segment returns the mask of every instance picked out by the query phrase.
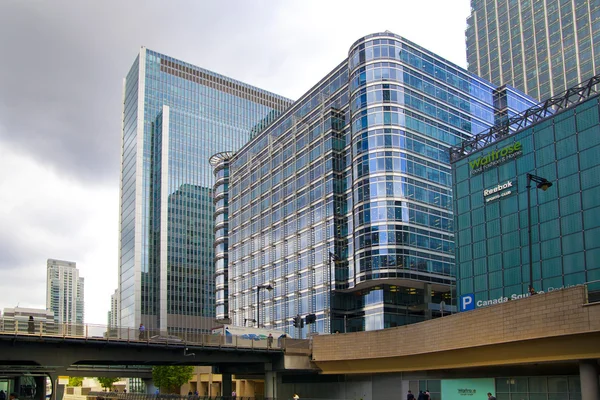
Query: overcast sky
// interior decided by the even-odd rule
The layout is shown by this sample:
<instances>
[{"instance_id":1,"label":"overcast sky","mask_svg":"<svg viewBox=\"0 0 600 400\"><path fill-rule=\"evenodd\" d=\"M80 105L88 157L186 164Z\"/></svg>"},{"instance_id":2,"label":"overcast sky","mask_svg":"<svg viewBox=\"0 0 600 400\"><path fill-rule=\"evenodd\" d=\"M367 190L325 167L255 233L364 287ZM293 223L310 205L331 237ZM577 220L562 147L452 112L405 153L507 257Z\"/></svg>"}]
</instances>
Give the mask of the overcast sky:
<instances>
[{"instance_id":1,"label":"overcast sky","mask_svg":"<svg viewBox=\"0 0 600 400\"><path fill-rule=\"evenodd\" d=\"M231 0L227 1L127 0L68 1L64 0L0 0L0 308L17 306L45 308L46 259L53 258L75 261L85 281L85 319L86 323L105 324L111 294L117 286L118 225L121 99L122 81L141 45L293 99L299 97L346 57L350 45L363 35L388 30L405 37L461 66L466 67L464 31L469 10L469 0L375 0L353 1Z\"/></svg>"}]
</instances>

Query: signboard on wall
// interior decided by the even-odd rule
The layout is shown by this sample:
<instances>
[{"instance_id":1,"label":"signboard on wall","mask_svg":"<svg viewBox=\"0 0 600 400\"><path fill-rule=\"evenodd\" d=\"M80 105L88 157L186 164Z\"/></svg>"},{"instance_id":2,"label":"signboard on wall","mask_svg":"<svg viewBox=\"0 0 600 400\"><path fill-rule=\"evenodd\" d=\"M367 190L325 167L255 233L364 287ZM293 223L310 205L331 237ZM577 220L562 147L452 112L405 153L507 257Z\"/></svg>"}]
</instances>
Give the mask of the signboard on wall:
<instances>
[{"instance_id":1,"label":"signboard on wall","mask_svg":"<svg viewBox=\"0 0 600 400\"><path fill-rule=\"evenodd\" d=\"M476 175L486 171L488 169L499 165L505 162L518 157L523 154L522 146L521 142L515 142L502 148L493 150L481 155L473 160L469 161L471 175Z\"/></svg>"},{"instance_id":2,"label":"signboard on wall","mask_svg":"<svg viewBox=\"0 0 600 400\"><path fill-rule=\"evenodd\" d=\"M495 382L494 378L482 378L478 379L466 379L444 380L441 381L441 398L444 400L483 400L487 399L487 392L495 394Z\"/></svg>"}]
</instances>

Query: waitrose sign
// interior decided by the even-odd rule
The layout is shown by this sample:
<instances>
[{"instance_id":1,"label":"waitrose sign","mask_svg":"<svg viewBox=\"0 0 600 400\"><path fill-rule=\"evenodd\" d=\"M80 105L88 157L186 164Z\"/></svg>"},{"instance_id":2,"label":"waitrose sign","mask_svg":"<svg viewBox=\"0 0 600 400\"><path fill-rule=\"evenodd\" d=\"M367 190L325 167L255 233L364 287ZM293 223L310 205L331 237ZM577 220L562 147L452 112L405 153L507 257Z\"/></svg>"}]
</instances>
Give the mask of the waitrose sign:
<instances>
[{"instance_id":1,"label":"waitrose sign","mask_svg":"<svg viewBox=\"0 0 600 400\"><path fill-rule=\"evenodd\" d=\"M500 149L494 150L471 161L469 163L471 171L471 175L476 175L483 172L488 169L496 166L522 155L522 146L520 142L515 142Z\"/></svg>"}]
</instances>

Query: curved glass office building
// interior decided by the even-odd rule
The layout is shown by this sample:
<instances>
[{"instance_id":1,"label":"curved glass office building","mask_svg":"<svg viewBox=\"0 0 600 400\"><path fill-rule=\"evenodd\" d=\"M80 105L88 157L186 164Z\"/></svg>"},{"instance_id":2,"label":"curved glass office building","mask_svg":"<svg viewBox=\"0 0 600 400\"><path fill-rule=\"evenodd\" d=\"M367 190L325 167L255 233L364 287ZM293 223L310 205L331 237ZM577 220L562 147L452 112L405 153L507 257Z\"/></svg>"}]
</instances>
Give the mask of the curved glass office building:
<instances>
[{"instance_id":1,"label":"curved glass office building","mask_svg":"<svg viewBox=\"0 0 600 400\"><path fill-rule=\"evenodd\" d=\"M455 283L451 175L448 148L493 125L498 121L533 104L531 99L508 87L498 88L434 54L395 34L386 32L367 36L352 44L347 58L232 157L230 163L229 206L229 315L235 325L242 325L260 310L259 325L284 330L296 337L313 332L371 330L421 321L454 310L453 290ZM293 317L315 314L316 322L297 329L292 326ZM257 287L269 284L273 291L261 291L256 304Z\"/></svg>"},{"instance_id":2,"label":"curved glass office building","mask_svg":"<svg viewBox=\"0 0 600 400\"><path fill-rule=\"evenodd\" d=\"M536 292L559 290L565 287L587 283L589 295L597 297L600 293L600 110L599 104L600 75L583 83L514 119L511 125L518 126L527 120L527 126L511 134L507 125L497 127L452 149L456 228L458 293L462 310L466 311L528 296L530 283ZM529 190L527 174L532 174ZM527 211L531 210L531 223Z\"/></svg>"}]
</instances>

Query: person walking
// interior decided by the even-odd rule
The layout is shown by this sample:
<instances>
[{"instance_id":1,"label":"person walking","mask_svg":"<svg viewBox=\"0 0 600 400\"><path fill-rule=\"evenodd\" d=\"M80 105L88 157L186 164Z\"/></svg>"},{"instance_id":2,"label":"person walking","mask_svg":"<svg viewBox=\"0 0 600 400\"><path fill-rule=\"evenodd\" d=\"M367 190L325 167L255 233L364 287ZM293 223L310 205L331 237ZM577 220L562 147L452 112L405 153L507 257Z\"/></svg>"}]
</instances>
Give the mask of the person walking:
<instances>
[{"instance_id":1,"label":"person walking","mask_svg":"<svg viewBox=\"0 0 600 400\"><path fill-rule=\"evenodd\" d=\"M488 396L488 400L496 400L496 397L492 395L492 394L488 392L487 394Z\"/></svg>"},{"instance_id":2,"label":"person walking","mask_svg":"<svg viewBox=\"0 0 600 400\"><path fill-rule=\"evenodd\" d=\"M412 393L410 389L407 394L407 400L415 400L415 397Z\"/></svg>"},{"instance_id":3,"label":"person walking","mask_svg":"<svg viewBox=\"0 0 600 400\"><path fill-rule=\"evenodd\" d=\"M272 348L273 341L274 339L271 333L270 332L267 338L267 348L270 349Z\"/></svg>"},{"instance_id":4,"label":"person walking","mask_svg":"<svg viewBox=\"0 0 600 400\"><path fill-rule=\"evenodd\" d=\"M0 390L0 400L6 400L6 392L5 394L4 390Z\"/></svg>"},{"instance_id":5,"label":"person walking","mask_svg":"<svg viewBox=\"0 0 600 400\"><path fill-rule=\"evenodd\" d=\"M144 340L145 330L145 326L142 324L140 324L139 329L139 340Z\"/></svg>"},{"instance_id":6,"label":"person walking","mask_svg":"<svg viewBox=\"0 0 600 400\"><path fill-rule=\"evenodd\" d=\"M30 334L34 334L35 332L35 325L33 316L29 316L28 325L28 333Z\"/></svg>"},{"instance_id":7,"label":"person walking","mask_svg":"<svg viewBox=\"0 0 600 400\"><path fill-rule=\"evenodd\" d=\"M419 391L418 400L425 400L425 396L424 398L425 395L422 390Z\"/></svg>"}]
</instances>

